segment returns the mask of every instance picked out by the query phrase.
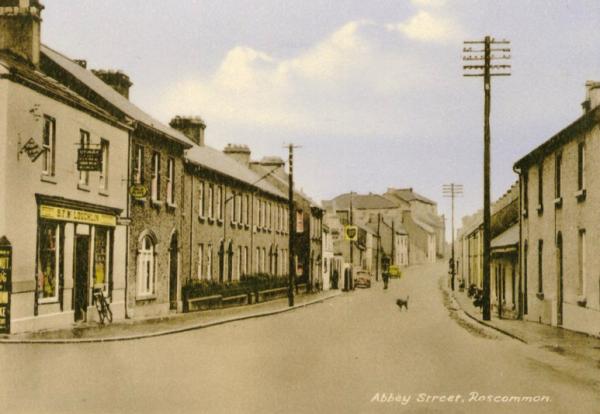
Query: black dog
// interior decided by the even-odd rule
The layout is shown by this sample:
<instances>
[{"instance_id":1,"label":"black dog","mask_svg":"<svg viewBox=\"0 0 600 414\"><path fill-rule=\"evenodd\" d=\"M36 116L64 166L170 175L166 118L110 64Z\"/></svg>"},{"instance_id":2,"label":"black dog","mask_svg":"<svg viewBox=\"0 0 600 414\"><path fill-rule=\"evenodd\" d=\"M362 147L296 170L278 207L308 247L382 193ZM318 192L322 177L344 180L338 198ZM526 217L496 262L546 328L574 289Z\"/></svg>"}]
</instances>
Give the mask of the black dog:
<instances>
[{"instance_id":1,"label":"black dog","mask_svg":"<svg viewBox=\"0 0 600 414\"><path fill-rule=\"evenodd\" d=\"M408 296L404 299L400 299L402 298L397 299L396 303L398 307L399 307L401 311L403 306L404 307L408 310L408 306L409 296Z\"/></svg>"}]
</instances>

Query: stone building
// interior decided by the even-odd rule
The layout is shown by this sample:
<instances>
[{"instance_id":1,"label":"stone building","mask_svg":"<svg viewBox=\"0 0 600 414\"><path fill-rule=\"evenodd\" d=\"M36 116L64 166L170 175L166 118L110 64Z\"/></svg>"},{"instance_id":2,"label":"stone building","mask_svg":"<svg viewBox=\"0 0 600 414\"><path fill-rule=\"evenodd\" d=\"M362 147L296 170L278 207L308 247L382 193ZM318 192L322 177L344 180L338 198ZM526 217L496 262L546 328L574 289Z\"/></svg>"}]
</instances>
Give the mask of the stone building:
<instances>
[{"instance_id":1,"label":"stone building","mask_svg":"<svg viewBox=\"0 0 600 414\"><path fill-rule=\"evenodd\" d=\"M128 162L127 158L128 142L132 127L124 117L109 112L67 87L66 80L55 73L47 64L46 48L40 44L41 5L35 0L10 1L2 0L0 6L0 94L3 103L0 108L0 239L12 248L12 273L6 273L7 257L0 258L0 331L18 332L69 327L75 322L95 320L91 293L94 288L101 289L112 305L114 319L122 319L125 315L128 206L127 201L127 185L121 179L127 176Z\"/></svg>"},{"instance_id":2,"label":"stone building","mask_svg":"<svg viewBox=\"0 0 600 414\"><path fill-rule=\"evenodd\" d=\"M596 173L600 168L600 82L586 82L586 97L583 103L583 115L516 162L514 168L519 173L521 185L520 243L523 280L523 312L526 319L597 335L600 324L600 277L597 270L600 266L600 256L594 253L595 246L599 245L600 225L597 215L600 204L600 182Z\"/></svg>"}]
</instances>

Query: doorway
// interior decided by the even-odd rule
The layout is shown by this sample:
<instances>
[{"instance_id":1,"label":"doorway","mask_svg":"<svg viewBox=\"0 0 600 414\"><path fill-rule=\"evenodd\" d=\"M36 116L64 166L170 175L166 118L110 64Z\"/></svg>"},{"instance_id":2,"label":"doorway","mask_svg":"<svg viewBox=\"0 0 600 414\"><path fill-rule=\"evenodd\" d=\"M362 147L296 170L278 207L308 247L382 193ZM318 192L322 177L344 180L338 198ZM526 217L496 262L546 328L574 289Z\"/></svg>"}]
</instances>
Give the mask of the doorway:
<instances>
[{"instance_id":1,"label":"doorway","mask_svg":"<svg viewBox=\"0 0 600 414\"><path fill-rule=\"evenodd\" d=\"M82 321L86 319L86 314L88 303L88 299L87 295L88 289L90 249L90 239L89 235L77 235L75 239L75 269L74 292L73 302L74 316L75 321Z\"/></svg>"},{"instance_id":2,"label":"doorway","mask_svg":"<svg viewBox=\"0 0 600 414\"><path fill-rule=\"evenodd\" d=\"M170 309L177 309L177 293L178 271L178 245L177 234L174 234L171 239L169 250L169 293Z\"/></svg>"},{"instance_id":3,"label":"doorway","mask_svg":"<svg viewBox=\"0 0 600 414\"><path fill-rule=\"evenodd\" d=\"M563 324L563 260L563 248L562 235L559 231L557 238L557 325L560 326Z\"/></svg>"}]
</instances>

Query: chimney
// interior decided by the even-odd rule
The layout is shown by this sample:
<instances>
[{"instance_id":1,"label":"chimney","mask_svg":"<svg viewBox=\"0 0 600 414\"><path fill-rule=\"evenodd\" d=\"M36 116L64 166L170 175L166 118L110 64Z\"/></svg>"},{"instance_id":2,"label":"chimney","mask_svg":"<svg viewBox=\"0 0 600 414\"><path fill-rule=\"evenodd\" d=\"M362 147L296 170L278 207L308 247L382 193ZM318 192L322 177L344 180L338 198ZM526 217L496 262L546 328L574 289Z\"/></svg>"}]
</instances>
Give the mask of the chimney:
<instances>
[{"instance_id":1,"label":"chimney","mask_svg":"<svg viewBox=\"0 0 600 414\"><path fill-rule=\"evenodd\" d=\"M110 70L92 70L93 73L105 83L111 87L120 94L129 100L129 92L130 88L133 84L130 80L129 76L124 73L120 71Z\"/></svg>"},{"instance_id":2,"label":"chimney","mask_svg":"<svg viewBox=\"0 0 600 414\"><path fill-rule=\"evenodd\" d=\"M586 96L585 100L582 104L583 112L584 114L590 111L600 104L600 82L590 80L585 83L586 91Z\"/></svg>"},{"instance_id":3,"label":"chimney","mask_svg":"<svg viewBox=\"0 0 600 414\"><path fill-rule=\"evenodd\" d=\"M44 7L38 0L0 0L0 50L7 50L20 57L26 60L35 66L39 66L40 56L40 46L41 12Z\"/></svg>"},{"instance_id":4,"label":"chimney","mask_svg":"<svg viewBox=\"0 0 600 414\"><path fill-rule=\"evenodd\" d=\"M237 161L246 166L249 166L250 162L251 152L248 146L242 145L228 144L223 151L225 154L233 158Z\"/></svg>"},{"instance_id":5,"label":"chimney","mask_svg":"<svg viewBox=\"0 0 600 414\"><path fill-rule=\"evenodd\" d=\"M204 140L206 125L204 121L198 116L190 117L176 116L171 120L169 125L173 128L181 132L185 135L191 140L198 145L203 146L205 145L205 140Z\"/></svg>"},{"instance_id":6,"label":"chimney","mask_svg":"<svg viewBox=\"0 0 600 414\"><path fill-rule=\"evenodd\" d=\"M269 171L272 171L272 175L280 177L282 179L287 179L287 174L285 168L285 164L284 160L280 157L276 156L265 156L257 163L259 164Z\"/></svg>"},{"instance_id":7,"label":"chimney","mask_svg":"<svg viewBox=\"0 0 600 414\"><path fill-rule=\"evenodd\" d=\"M81 59L76 59L73 61L82 67L82 68L87 69L87 60Z\"/></svg>"}]
</instances>

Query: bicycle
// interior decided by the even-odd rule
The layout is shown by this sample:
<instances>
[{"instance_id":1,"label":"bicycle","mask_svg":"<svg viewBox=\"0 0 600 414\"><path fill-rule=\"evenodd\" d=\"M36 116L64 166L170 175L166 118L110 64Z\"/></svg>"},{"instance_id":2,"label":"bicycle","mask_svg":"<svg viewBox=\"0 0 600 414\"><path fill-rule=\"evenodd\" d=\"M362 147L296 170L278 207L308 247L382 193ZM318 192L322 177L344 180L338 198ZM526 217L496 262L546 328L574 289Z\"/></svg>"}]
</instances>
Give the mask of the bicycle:
<instances>
[{"instance_id":1,"label":"bicycle","mask_svg":"<svg viewBox=\"0 0 600 414\"><path fill-rule=\"evenodd\" d=\"M94 287L93 296L94 300L101 324L104 324L106 319L110 323L113 321L112 312L108 303L104 295L102 287Z\"/></svg>"}]
</instances>

